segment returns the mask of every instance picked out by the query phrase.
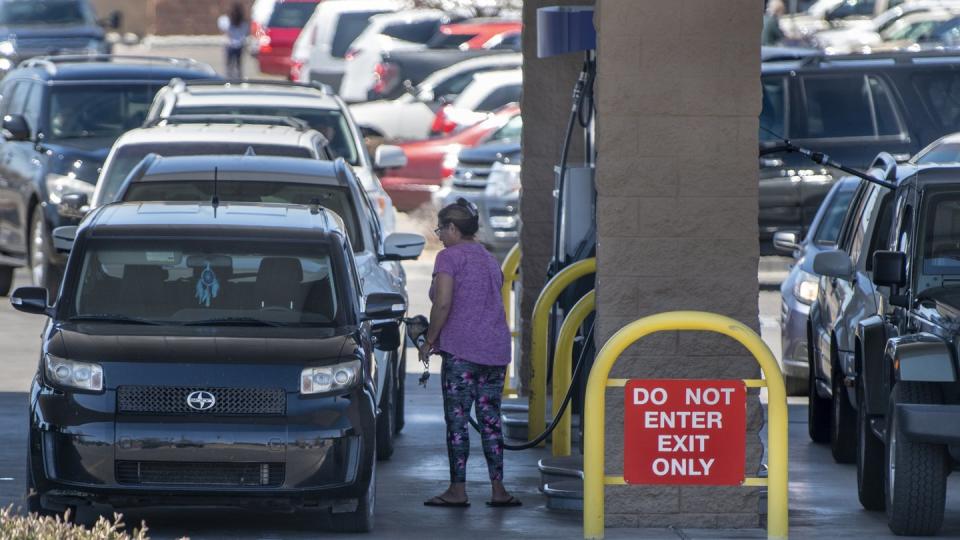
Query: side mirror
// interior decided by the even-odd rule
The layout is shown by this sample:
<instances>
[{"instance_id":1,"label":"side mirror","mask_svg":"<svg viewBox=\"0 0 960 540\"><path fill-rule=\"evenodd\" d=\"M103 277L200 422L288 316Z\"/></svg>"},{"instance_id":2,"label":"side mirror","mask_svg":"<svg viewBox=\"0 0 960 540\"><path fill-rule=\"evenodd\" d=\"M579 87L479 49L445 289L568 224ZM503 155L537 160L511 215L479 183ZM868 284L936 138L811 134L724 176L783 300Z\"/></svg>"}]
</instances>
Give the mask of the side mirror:
<instances>
[{"instance_id":1,"label":"side mirror","mask_svg":"<svg viewBox=\"0 0 960 540\"><path fill-rule=\"evenodd\" d=\"M31 136L30 129L25 117L19 114L8 114L3 117L2 126L3 134L6 139L12 141L25 141L30 140Z\"/></svg>"},{"instance_id":2,"label":"side mirror","mask_svg":"<svg viewBox=\"0 0 960 540\"><path fill-rule=\"evenodd\" d=\"M395 293L372 293L366 296L365 308L363 314L363 320L397 319L403 317L407 308L406 300L403 295Z\"/></svg>"},{"instance_id":3,"label":"side mirror","mask_svg":"<svg viewBox=\"0 0 960 540\"><path fill-rule=\"evenodd\" d=\"M387 236L384 242L384 250L381 260L399 261L400 260L413 260L418 258L422 252L424 248L426 240L422 235L411 233L394 233Z\"/></svg>"},{"instance_id":4,"label":"side mirror","mask_svg":"<svg viewBox=\"0 0 960 540\"><path fill-rule=\"evenodd\" d=\"M10 301L15 310L32 314L47 314L49 309L47 288L41 287L19 287L10 297Z\"/></svg>"},{"instance_id":5,"label":"side mirror","mask_svg":"<svg viewBox=\"0 0 960 540\"><path fill-rule=\"evenodd\" d=\"M57 252L62 253L69 253L72 249L75 241L78 228L77 226L62 226L54 229L52 235L54 247Z\"/></svg>"},{"instance_id":6,"label":"side mirror","mask_svg":"<svg viewBox=\"0 0 960 540\"><path fill-rule=\"evenodd\" d=\"M834 277L846 280L850 279L854 272L853 265L847 253L841 250L831 250L818 253L813 260L813 268L815 273L823 276Z\"/></svg>"},{"instance_id":7,"label":"side mirror","mask_svg":"<svg viewBox=\"0 0 960 540\"><path fill-rule=\"evenodd\" d=\"M781 231L775 233L773 237L773 245L776 250L786 254L792 255L795 250L799 248L799 234L793 231Z\"/></svg>"},{"instance_id":8,"label":"side mirror","mask_svg":"<svg viewBox=\"0 0 960 540\"><path fill-rule=\"evenodd\" d=\"M895 289L906 285L906 256L904 253L895 251L883 251L877 250L873 256L873 282L879 286L888 286Z\"/></svg>"},{"instance_id":9,"label":"side mirror","mask_svg":"<svg viewBox=\"0 0 960 540\"><path fill-rule=\"evenodd\" d=\"M89 202L89 196L85 193L69 193L62 196L58 211L62 216L70 218L80 219L88 213L90 209Z\"/></svg>"},{"instance_id":10,"label":"side mirror","mask_svg":"<svg viewBox=\"0 0 960 540\"><path fill-rule=\"evenodd\" d=\"M407 157L402 148L391 145L380 145L375 152L374 163L374 168L384 170L405 167L407 164Z\"/></svg>"}]
</instances>

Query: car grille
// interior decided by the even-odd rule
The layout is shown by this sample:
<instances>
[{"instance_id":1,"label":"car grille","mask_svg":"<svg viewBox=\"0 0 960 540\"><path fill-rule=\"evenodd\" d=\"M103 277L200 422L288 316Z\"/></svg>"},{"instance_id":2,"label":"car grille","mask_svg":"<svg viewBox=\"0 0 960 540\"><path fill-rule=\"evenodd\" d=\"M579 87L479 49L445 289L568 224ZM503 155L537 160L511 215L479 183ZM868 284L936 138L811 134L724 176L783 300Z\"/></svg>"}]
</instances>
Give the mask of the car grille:
<instances>
[{"instance_id":1,"label":"car grille","mask_svg":"<svg viewBox=\"0 0 960 540\"><path fill-rule=\"evenodd\" d=\"M191 415L236 416L280 416L285 414L286 406L286 393L281 389L247 388L226 388L163 386L120 386L117 392L117 409L119 413L149 414ZM215 398L214 406L206 410L197 410L188 406L188 395L198 391L210 392Z\"/></svg>"},{"instance_id":2,"label":"car grille","mask_svg":"<svg viewBox=\"0 0 960 540\"><path fill-rule=\"evenodd\" d=\"M116 479L119 484L151 485L204 485L254 487L276 487L283 484L286 466L282 463L237 463L116 461Z\"/></svg>"},{"instance_id":3,"label":"car grille","mask_svg":"<svg viewBox=\"0 0 960 540\"><path fill-rule=\"evenodd\" d=\"M17 53L23 56L57 53L62 54L73 52L86 52L93 38L85 37L78 38L59 38L55 39L45 38L21 38L16 40L16 47Z\"/></svg>"},{"instance_id":4,"label":"car grille","mask_svg":"<svg viewBox=\"0 0 960 540\"><path fill-rule=\"evenodd\" d=\"M487 179L491 171L492 163L488 162L461 162L458 165L454 173L453 182L453 186L464 187L482 188L486 186Z\"/></svg>"}]
</instances>

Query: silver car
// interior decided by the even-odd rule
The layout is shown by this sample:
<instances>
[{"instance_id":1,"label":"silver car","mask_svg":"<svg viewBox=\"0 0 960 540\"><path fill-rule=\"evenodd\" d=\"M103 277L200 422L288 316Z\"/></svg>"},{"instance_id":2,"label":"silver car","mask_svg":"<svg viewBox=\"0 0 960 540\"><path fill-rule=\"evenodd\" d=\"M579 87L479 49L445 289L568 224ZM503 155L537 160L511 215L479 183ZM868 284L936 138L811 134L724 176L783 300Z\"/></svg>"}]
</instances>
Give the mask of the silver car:
<instances>
[{"instance_id":1,"label":"silver car","mask_svg":"<svg viewBox=\"0 0 960 540\"><path fill-rule=\"evenodd\" d=\"M846 177L835 183L821 205L804 239L798 243L796 232L778 232L774 237L774 246L779 251L790 253L795 259L787 277L781 285L781 310L780 325L782 345L782 366L788 393L792 395L804 395L807 391L809 369L808 364L807 324L810 305L817 297L819 278L812 270L812 260L818 252L835 247L843 220L854 192L860 180L854 177Z\"/></svg>"}]
</instances>

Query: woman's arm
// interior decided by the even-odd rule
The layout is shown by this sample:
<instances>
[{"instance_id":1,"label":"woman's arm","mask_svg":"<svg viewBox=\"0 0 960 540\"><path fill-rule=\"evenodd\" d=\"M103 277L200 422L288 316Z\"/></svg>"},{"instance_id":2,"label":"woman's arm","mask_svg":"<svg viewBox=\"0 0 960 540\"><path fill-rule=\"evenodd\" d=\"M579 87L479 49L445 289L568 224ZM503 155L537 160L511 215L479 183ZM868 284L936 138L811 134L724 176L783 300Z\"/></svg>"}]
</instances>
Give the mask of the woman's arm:
<instances>
[{"instance_id":1,"label":"woman's arm","mask_svg":"<svg viewBox=\"0 0 960 540\"><path fill-rule=\"evenodd\" d=\"M429 329L426 338L428 349L435 343L447 320L451 309L454 285L454 279L450 274L444 273L437 273L434 278L434 293L433 304L431 309Z\"/></svg>"}]
</instances>

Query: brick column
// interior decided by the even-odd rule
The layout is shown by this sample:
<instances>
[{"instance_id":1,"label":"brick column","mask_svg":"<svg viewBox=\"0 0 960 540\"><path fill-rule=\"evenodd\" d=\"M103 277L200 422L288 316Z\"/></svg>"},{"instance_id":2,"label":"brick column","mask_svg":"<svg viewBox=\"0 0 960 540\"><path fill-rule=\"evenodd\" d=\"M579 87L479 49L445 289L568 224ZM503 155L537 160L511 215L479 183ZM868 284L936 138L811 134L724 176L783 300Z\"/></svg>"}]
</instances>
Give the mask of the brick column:
<instances>
[{"instance_id":1,"label":"brick column","mask_svg":"<svg viewBox=\"0 0 960 540\"><path fill-rule=\"evenodd\" d=\"M679 309L703 310L732 316L758 331L758 230L757 119L761 106L759 78L759 39L763 0L599 0L596 20L599 29L597 95L598 121L598 345L625 324L645 315ZM758 527L758 490L745 488L649 487L626 486L606 489L607 526ZM753 378L760 370L750 355L734 341L714 335L672 332L650 336L626 352L611 373L614 378ZM607 397L606 458L608 475L622 470L623 390L611 390ZM762 409L754 392L748 400L746 474L753 475L760 464L761 447L757 434L762 422Z\"/></svg>"}]
</instances>

